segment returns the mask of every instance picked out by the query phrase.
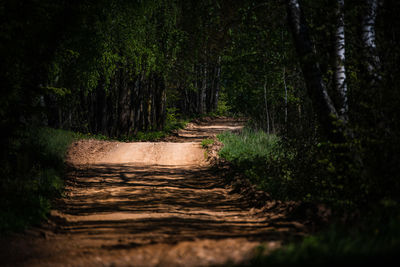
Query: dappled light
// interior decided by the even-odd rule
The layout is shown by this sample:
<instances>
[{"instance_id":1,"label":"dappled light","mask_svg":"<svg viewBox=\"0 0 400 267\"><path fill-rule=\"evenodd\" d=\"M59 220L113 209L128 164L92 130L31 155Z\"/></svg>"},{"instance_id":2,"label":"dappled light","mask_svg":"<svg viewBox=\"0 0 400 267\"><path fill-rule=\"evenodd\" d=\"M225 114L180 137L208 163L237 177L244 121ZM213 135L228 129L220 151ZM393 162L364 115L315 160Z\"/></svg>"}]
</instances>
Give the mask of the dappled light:
<instances>
[{"instance_id":1,"label":"dappled light","mask_svg":"<svg viewBox=\"0 0 400 267\"><path fill-rule=\"evenodd\" d=\"M302 224L288 217L288 210L282 205L276 203L255 211L253 206L246 196L236 192L220 174L218 170L212 168L206 160L205 152L199 141L225 131L240 130L243 126L243 121L221 118L213 121L190 125L173 136L175 142L136 143L106 142L79 142L71 147L69 154L70 169L65 189L65 196L55 203L55 209L51 211L48 222L41 231L47 233L47 240L31 240L35 246L26 250L23 258L30 264L56 264L61 261L73 264L78 263L92 262L92 257L100 257L104 263L128 264L133 261L140 266L157 266L167 258L173 265L182 265L200 266L231 261L238 263L248 261L255 252L255 248L261 244L274 248L293 237L304 235L306 230ZM199 259L195 264L174 253L175 248L190 250L191 255L201 252L201 246L206 246L208 258ZM140 254L142 250L154 254L152 264ZM76 253L84 253L86 257L69 258ZM115 253L126 256L126 261L115 258ZM228 246L233 246L239 253L233 255ZM158 244L164 244L164 252L160 254ZM54 255L53 259L34 255ZM48 247L51 242L56 242L60 246ZM92 156L89 151L102 151ZM70 244L66 248L63 244Z\"/></svg>"},{"instance_id":2,"label":"dappled light","mask_svg":"<svg viewBox=\"0 0 400 267\"><path fill-rule=\"evenodd\" d=\"M400 249L400 29L400 0L322 1L300 0L220 0L210 1L196 0L106 1L2 0L0 4L0 230L0 266L199 266L268 266L383 265L397 256Z\"/></svg>"}]
</instances>

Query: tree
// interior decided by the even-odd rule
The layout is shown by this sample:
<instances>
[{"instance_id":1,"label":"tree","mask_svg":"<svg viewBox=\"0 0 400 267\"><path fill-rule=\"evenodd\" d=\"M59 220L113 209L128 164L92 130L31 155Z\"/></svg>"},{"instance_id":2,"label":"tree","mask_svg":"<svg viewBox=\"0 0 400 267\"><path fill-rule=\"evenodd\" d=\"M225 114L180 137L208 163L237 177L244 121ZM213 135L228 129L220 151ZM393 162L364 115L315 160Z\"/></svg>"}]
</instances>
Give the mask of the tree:
<instances>
[{"instance_id":1,"label":"tree","mask_svg":"<svg viewBox=\"0 0 400 267\"><path fill-rule=\"evenodd\" d=\"M336 89L338 93L339 102L338 106L339 114L339 118L344 122L348 122L348 98L346 78L345 61L345 43L344 10L344 0L338 0L338 5L336 14L337 16L337 24L335 45L336 61L335 75Z\"/></svg>"},{"instance_id":2,"label":"tree","mask_svg":"<svg viewBox=\"0 0 400 267\"><path fill-rule=\"evenodd\" d=\"M365 14L364 15L362 25L362 38L364 46L364 51L366 58L367 69L369 73L370 77L376 80L380 79L379 70L380 61L376 49L376 37L375 28L376 18L378 10L378 0L366 0Z\"/></svg>"},{"instance_id":3,"label":"tree","mask_svg":"<svg viewBox=\"0 0 400 267\"><path fill-rule=\"evenodd\" d=\"M330 138L337 139L338 135L334 133L337 129L335 122L339 115L328 92L328 90L322 76L321 70L310 38L307 24L299 2L298 0L287 0L286 2L287 6L288 18L294 41L307 89L309 95L312 101L313 106L318 117L320 125L321 125L326 135L330 136Z\"/></svg>"}]
</instances>

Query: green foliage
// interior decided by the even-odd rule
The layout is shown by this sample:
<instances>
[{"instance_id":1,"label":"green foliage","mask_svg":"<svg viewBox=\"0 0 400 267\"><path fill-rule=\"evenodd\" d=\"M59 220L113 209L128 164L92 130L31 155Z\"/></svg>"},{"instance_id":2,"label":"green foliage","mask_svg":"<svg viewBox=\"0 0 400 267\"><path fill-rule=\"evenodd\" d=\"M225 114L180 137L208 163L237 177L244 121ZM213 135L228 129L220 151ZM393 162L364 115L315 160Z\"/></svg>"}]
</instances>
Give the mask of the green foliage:
<instances>
[{"instance_id":1,"label":"green foliage","mask_svg":"<svg viewBox=\"0 0 400 267\"><path fill-rule=\"evenodd\" d=\"M203 139L201 143L201 144L203 148L207 148L208 146L213 144L214 142L214 140L212 139Z\"/></svg>"},{"instance_id":2,"label":"green foliage","mask_svg":"<svg viewBox=\"0 0 400 267\"><path fill-rule=\"evenodd\" d=\"M236 169L244 174L256 185L260 188L270 193L273 197L280 198L287 198L287 187L292 178L289 171L285 168L284 154L281 149L279 136L273 135L269 135L262 131L256 131L246 128L241 133L237 134L227 132L222 134L218 135L219 140L224 144L223 148L220 150L219 155L233 164Z\"/></svg>"},{"instance_id":3,"label":"green foliage","mask_svg":"<svg viewBox=\"0 0 400 267\"><path fill-rule=\"evenodd\" d=\"M167 133L171 133L172 131L185 128L188 122L188 120L182 119L180 118L181 116L182 115L177 112L179 110L176 108L167 108L166 116L166 120L164 130Z\"/></svg>"},{"instance_id":4,"label":"green foliage","mask_svg":"<svg viewBox=\"0 0 400 267\"><path fill-rule=\"evenodd\" d=\"M178 113L176 108L167 108L165 127L162 131L155 131L151 130L146 132L140 130L136 135L120 138L117 140L126 141L156 141L166 137L174 131L185 128L189 120L180 119L180 114Z\"/></svg>"},{"instance_id":5,"label":"green foliage","mask_svg":"<svg viewBox=\"0 0 400 267\"><path fill-rule=\"evenodd\" d=\"M225 93L222 87L221 89L222 89L219 95L218 103L217 108L214 115L219 116L228 116L233 115L231 111L232 108L230 106L228 102L226 91Z\"/></svg>"},{"instance_id":6,"label":"green foliage","mask_svg":"<svg viewBox=\"0 0 400 267\"><path fill-rule=\"evenodd\" d=\"M241 22L229 31L231 41L223 56L223 66L222 73L224 82L223 89L227 96L225 100L233 113L239 113L252 118L259 128L266 130L277 124L283 125L285 123L284 108L292 110L299 104L299 99L302 95L302 90L296 90L295 85L302 86L301 74L298 70L293 48L290 42L290 34L284 25L285 9L274 0L259 6L254 2L248 2L246 7L239 9L237 18ZM267 119L275 122L267 125ZM287 96L285 91L286 83ZM275 10L271 14L270 10Z\"/></svg>"},{"instance_id":7,"label":"green foliage","mask_svg":"<svg viewBox=\"0 0 400 267\"><path fill-rule=\"evenodd\" d=\"M283 200L297 200L328 203L332 206L339 208L350 208L362 204L367 197L374 193L368 190L372 184L357 177L359 167L355 164L350 151L356 151L357 146L346 143L341 145L328 143L314 143L308 138L293 140L284 140L274 135L269 135L264 132L245 129L241 134L225 133L217 137L225 144L220 152L220 156L231 162L236 169L242 173L261 189L270 193L272 197ZM361 186L357 188L356 183Z\"/></svg>"},{"instance_id":8,"label":"green foliage","mask_svg":"<svg viewBox=\"0 0 400 267\"><path fill-rule=\"evenodd\" d=\"M257 158L267 158L273 155L276 149L278 141L278 137L274 135L269 135L262 131L256 131L245 127L239 134L235 134L230 132L226 132L217 136L224 144L224 146L219 153L223 157L229 161L238 162L240 165L240 162Z\"/></svg>"},{"instance_id":9,"label":"green foliage","mask_svg":"<svg viewBox=\"0 0 400 267\"><path fill-rule=\"evenodd\" d=\"M382 224L373 224L369 221L367 227L355 228L343 228L345 226L333 225L328 229L318 234L305 237L302 241L288 244L266 256L261 256L264 248L260 248L260 254L252 260L251 266L320 266L325 265L329 266L342 265L354 265L358 266L372 264L382 265L391 264L397 257L398 252L400 248L400 242L399 219L393 219L390 221Z\"/></svg>"},{"instance_id":10,"label":"green foliage","mask_svg":"<svg viewBox=\"0 0 400 267\"><path fill-rule=\"evenodd\" d=\"M37 223L46 218L51 206L51 200L61 194L63 190L64 183L62 178L64 174L64 160L65 154L70 143L77 139L79 135L72 132L47 128L35 128L25 133L23 138L14 140L14 148L11 152L9 162L3 162L4 167L1 172L0 203L0 233L4 233L22 229L28 225ZM12 163L13 154L18 162ZM18 168L13 167L14 163Z\"/></svg>"},{"instance_id":11,"label":"green foliage","mask_svg":"<svg viewBox=\"0 0 400 267\"><path fill-rule=\"evenodd\" d=\"M156 141L166 136L167 135L166 132L161 131L157 131L143 132L139 131L132 139L134 141Z\"/></svg>"}]
</instances>

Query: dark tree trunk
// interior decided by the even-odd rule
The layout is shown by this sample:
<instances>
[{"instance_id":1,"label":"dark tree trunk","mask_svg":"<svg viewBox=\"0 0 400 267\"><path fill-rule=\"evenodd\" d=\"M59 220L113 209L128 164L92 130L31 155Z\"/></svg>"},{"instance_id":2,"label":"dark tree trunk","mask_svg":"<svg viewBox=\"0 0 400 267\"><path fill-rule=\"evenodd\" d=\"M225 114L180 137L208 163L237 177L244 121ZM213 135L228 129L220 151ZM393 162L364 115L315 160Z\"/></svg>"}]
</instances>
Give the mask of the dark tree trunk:
<instances>
[{"instance_id":1,"label":"dark tree trunk","mask_svg":"<svg viewBox=\"0 0 400 267\"><path fill-rule=\"evenodd\" d=\"M156 99L155 106L156 122L157 130L163 130L165 124L166 110L165 106L166 100L166 94L165 81L163 77L159 77L156 79L157 83Z\"/></svg>"},{"instance_id":2,"label":"dark tree trunk","mask_svg":"<svg viewBox=\"0 0 400 267\"><path fill-rule=\"evenodd\" d=\"M311 98L314 110L317 114L319 122L328 138L336 140L341 137L336 134L337 130L335 122L339 116L329 95L325 84L323 80L322 75L310 38L307 25L298 0L286 0L288 16L288 20L292 33L297 53L299 57L300 63L309 97Z\"/></svg>"},{"instance_id":3,"label":"dark tree trunk","mask_svg":"<svg viewBox=\"0 0 400 267\"><path fill-rule=\"evenodd\" d=\"M118 108L119 119L118 136L127 135L129 131L130 121L129 122L130 114L130 94L131 92L128 87L126 74L125 70L121 69L120 71L119 78L119 110Z\"/></svg>"},{"instance_id":4,"label":"dark tree trunk","mask_svg":"<svg viewBox=\"0 0 400 267\"><path fill-rule=\"evenodd\" d=\"M216 70L215 87L213 101L213 110L216 111L218 107L219 94L220 86L221 68L221 57L219 56Z\"/></svg>"}]
</instances>

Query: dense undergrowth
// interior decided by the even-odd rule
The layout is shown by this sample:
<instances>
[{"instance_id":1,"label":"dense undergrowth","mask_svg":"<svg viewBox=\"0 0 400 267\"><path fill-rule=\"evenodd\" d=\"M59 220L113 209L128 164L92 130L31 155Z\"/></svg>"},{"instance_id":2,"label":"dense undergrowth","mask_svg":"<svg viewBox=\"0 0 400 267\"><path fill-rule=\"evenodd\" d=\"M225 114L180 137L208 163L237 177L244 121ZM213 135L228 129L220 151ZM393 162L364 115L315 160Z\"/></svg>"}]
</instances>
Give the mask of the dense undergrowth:
<instances>
[{"instance_id":1,"label":"dense undergrowth","mask_svg":"<svg viewBox=\"0 0 400 267\"><path fill-rule=\"evenodd\" d=\"M353 144L335 145L329 143L305 142L300 145L292 140L284 140L284 138L245 128L241 133L237 134L227 132L217 136L225 146L219 152L220 156L230 162L235 170L242 173L260 189L267 191L274 199L299 201L311 204L325 204L334 213L330 220L331 224L328 228L322 228L321 232L307 237L301 241L293 242L267 256L256 257L252 262L252 266L304 266L339 263L365 263L378 259L383 262L391 260L400 249L400 219L399 204L388 194L383 198L374 198L377 194L372 191L373 180L363 180L360 186L354 186L351 181L357 174L357 166L351 164L348 153L344 152ZM372 199L378 199L374 202L366 201Z\"/></svg>"},{"instance_id":2,"label":"dense undergrowth","mask_svg":"<svg viewBox=\"0 0 400 267\"><path fill-rule=\"evenodd\" d=\"M317 234L305 237L301 242L296 242L290 243L282 248L263 256L264 247L260 246L258 255L252 261L250 266L354 266L366 265L383 266L396 262L400 248L400 242L399 219L388 222L383 225L375 223L361 229L356 227L346 228L342 225L334 225L322 232Z\"/></svg>"},{"instance_id":3,"label":"dense undergrowth","mask_svg":"<svg viewBox=\"0 0 400 267\"><path fill-rule=\"evenodd\" d=\"M82 135L68 131L52 129L53 128L36 128L22 133L23 137L13 142L14 148L9 154L8 163L3 162L0 199L0 233L5 233L20 230L31 224L35 224L46 218L51 206L51 199L61 195L63 189L64 159L68 146L75 140L82 137Z\"/></svg>"}]
</instances>

